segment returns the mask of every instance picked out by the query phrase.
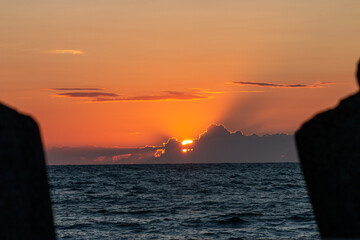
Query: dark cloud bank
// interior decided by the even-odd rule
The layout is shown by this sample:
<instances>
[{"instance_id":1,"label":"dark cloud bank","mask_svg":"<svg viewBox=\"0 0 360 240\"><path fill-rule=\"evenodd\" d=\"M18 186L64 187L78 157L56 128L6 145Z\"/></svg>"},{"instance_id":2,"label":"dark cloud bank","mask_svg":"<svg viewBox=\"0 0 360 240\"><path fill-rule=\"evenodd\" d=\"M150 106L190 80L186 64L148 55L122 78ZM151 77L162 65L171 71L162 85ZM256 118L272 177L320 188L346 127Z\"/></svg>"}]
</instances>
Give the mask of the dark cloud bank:
<instances>
[{"instance_id":1,"label":"dark cloud bank","mask_svg":"<svg viewBox=\"0 0 360 240\"><path fill-rule=\"evenodd\" d=\"M90 146L86 147L57 147L51 148L46 151L47 157L47 163L51 165L84 165L91 164L129 164L144 163L150 159L154 158L154 156L157 150L163 147L155 147L133 148L109 148L93 147Z\"/></svg>"},{"instance_id":2,"label":"dark cloud bank","mask_svg":"<svg viewBox=\"0 0 360 240\"><path fill-rule=\"evenodd\" d=\"M77 165L80 164L144 164L177 163L228 163L275 162L298 162L296 153L294 139L292 135L280 134L259 136L257 135L245 136L239 131L231 133L222 125L212 125L192 143L184 146L174 138L170 139L162 146L156 147L134 148L108 148L86 147L72 148L68 147L58 148L52 148L47 151L48 163L52 165L71 164ZM188 149L185 154L182 149Z\"/></svg>"}]
</instances>

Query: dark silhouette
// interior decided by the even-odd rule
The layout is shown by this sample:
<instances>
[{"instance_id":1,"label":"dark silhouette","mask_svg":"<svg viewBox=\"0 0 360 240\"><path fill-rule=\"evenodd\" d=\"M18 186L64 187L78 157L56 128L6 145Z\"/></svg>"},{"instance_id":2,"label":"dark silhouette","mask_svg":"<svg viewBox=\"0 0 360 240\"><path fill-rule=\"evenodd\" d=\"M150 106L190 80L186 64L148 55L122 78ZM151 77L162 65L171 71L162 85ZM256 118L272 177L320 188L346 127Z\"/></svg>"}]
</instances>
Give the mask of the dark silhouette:
<instances>
[{"instance_id":1,"label":"dark silhouette","mask_svg":"<svg viewBox=\"0 0 360 240\"><path fill-rule=\"evenodd\" d=\"M296 142L303 172L314 211L315 216L320 232L321 237L326 238L360 238L360 94L359 92L343 100L336 108L326 111L317 115L312 119L304 124L296 134ZM357 78L360 85L360 60L357 72Z\"/></svg>"},{"instance_id":2,"label":"dark silhouette","mask_svg":"<svg viewBox=\"0 0 360 240\"><path fill-rule=\"evenodd\" d=\"M0 239L12 239L16 240L29 239L43 239L50 240L55 239L55 236L48 185L46 175L46 170L42 145L37 124L34 120L0 104L0 160L1 158L0 173Z\"/></svg>"}]
</instances>

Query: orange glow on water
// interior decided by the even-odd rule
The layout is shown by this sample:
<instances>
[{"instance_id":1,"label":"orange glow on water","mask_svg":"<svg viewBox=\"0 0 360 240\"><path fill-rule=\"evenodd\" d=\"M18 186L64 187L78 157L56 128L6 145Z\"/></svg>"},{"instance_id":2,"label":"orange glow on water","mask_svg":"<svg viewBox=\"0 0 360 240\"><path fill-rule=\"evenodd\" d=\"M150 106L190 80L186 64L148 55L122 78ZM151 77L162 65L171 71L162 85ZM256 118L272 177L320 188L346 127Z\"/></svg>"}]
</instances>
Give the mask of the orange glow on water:
<instances>
[{"instance_id":1,"label":"orange glow on water","mask_svg":"<svg viewBox=\"0 0 360 240\"><path fill-rule=\"evenodd\" d=\"M190 139L182 141L182 145L192 144L193 142L193 140L188 140ZM183 148L183 150L184 150L184 149Z\"/></svg>"}]
</instances>

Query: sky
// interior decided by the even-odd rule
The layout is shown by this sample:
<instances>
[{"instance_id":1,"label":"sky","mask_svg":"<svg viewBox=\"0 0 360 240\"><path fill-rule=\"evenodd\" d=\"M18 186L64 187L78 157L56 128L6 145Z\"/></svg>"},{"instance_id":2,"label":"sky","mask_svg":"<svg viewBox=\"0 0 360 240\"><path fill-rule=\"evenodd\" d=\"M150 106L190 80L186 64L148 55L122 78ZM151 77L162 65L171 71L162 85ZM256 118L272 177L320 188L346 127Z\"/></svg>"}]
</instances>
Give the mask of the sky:
<instances>
[{"instance_id":1,"label":"sky","mask_svg":"<svg viewBox=\"0 0 360 240\"><path fill-rule=\"evenodd\" d=\"M335 106L340 99L358 90L354 76L356 64L360 56L360 2L356 0L338 1L291 1L179 0L70 0L35 0L31 1L21 0L8 1L0 0L0 101L34 117L40 126L45 149L94 147L92 148L122 149L163 146L169 138L176 137L178 141L197 138L213 124L223 124L229 132L241 131L243 135L293 134L303 122L322 110Z\"/></svg>"}]
</instances>

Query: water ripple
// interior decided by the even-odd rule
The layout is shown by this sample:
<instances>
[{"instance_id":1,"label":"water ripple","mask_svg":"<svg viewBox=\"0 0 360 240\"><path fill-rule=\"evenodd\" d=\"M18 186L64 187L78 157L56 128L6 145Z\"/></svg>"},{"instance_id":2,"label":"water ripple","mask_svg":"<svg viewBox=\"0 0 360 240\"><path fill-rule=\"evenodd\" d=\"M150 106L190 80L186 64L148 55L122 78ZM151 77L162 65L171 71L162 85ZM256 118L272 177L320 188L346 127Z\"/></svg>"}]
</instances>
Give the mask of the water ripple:
<instances>
[{"instance_id":1,"label":"water ripple","mask_svg":"<svg viewBox=\"0 0 360 240\"><path fill-rule=\"evenodd\" d=\"M220 239L319 239L316 226L300 169L299 164L279 163L275 164L199 164L86 166L51 166L48 169L58 239Z\"/></svg>"}]
</instances>

